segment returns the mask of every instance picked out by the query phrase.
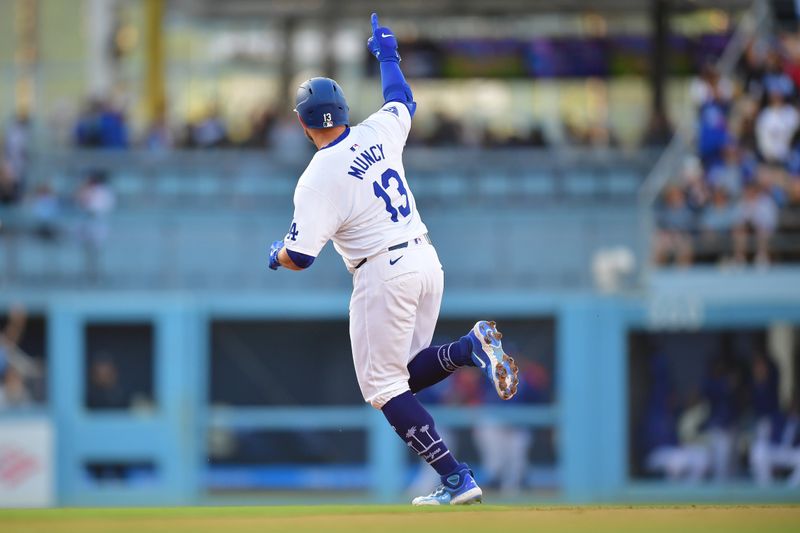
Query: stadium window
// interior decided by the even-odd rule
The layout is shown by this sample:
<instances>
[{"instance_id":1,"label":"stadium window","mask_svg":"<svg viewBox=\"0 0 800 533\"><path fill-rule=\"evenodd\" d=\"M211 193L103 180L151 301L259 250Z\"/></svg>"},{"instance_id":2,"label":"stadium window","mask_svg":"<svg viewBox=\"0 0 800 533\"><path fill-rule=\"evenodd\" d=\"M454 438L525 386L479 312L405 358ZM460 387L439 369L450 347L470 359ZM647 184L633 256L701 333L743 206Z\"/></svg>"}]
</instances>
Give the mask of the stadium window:
<instances>
[{"instance_id":1,"label":"stadium window","mask_svg":"<svg viewBox=\"0 0 800 533\"><path fill-rule=\"evenodd\" d=\"M128 323L124 324L88 324L85 329L85 406L92 411L107 410L125 410L148 411L153 409L156 403L154 383L154 329L151 323Z\"/></svg>"},{"instance_id":2,"label":"stadium window","mask_svg":"<svg viewBox=\"0 0 800 533\"><path fill-rule=\"evenodd\" d=\"M28 315L23 306L12 306L4 315L0 315L0 412L29 408L46 402L47 330L46 318L41 315Z\"/></svg>"}]
</instances>

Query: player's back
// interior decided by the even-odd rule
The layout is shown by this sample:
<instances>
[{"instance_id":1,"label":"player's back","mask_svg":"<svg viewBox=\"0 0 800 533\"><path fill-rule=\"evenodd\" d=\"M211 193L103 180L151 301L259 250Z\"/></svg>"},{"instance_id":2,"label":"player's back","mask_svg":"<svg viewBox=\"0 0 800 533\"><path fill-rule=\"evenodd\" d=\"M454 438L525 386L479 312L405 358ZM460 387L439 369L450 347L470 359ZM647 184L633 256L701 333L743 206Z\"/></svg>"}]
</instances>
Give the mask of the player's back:
<instances>
[{"instance_id":1,"label":"player's back","mask_svg":"<svg viewBox=\"0 0 800 533\"><path fill-rule=\"evenodd\" d=\"M418 237L427 231L417 210L415 200L406 180L402 159L403 148L410 129L411 117L405 105L395 102L389 102L362 123L347 130L336 140L317 152L299 181L295 195L296 218L315 219L312 233L332 239L337 250L346 260L352 261L371 256L392 245ZM297 227L299 246L292 246L298 251L313 252L315 247L307 247L302 242L301 228ZM298 211L306 211L303 206L316 211L303 216ZM318 243L320 248L325 242Z\"/></svg>"}]
</instances>

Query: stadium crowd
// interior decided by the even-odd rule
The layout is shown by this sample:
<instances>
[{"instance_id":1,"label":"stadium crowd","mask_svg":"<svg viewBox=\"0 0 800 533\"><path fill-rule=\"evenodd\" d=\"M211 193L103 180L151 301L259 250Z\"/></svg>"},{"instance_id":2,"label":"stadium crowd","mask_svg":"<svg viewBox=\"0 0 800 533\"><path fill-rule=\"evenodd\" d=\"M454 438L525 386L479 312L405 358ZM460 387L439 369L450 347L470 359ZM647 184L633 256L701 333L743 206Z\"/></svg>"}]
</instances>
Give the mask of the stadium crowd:
<instances>
[{"instance_id":1,"label":"stadium crowd","mask_svg":"<svg viewBox=\"0 0 800 533\"><path fill-rule=\"evenodd\" d=\"M164 112L151 122L137 138L131 133L124 108L113 103L113 99L91 98L84 104L72 132L71 144L79 148L102 149L140 148L150 150L227 148L232 149L258 149L280 147L288 132L291 139L297 138L294 114L280 114L270 107L264 107L255 111L244 121L225 116L215 102L210 103L204 112L193 119L176 125L169 122ZM491 147L525 146L532 147L543 147L549 144L539 125L499 132L485 125L474 131L457 118L440 110L434 112L429 127L412 129L408 144L435 146L452 146L464 144ZM568 140L575 144L594 145L611 140L607 128L596 127L584 130L574 125L567 125Z\"/></svg>"},{"instance_id":2,"label":"stadium crowd","mask_svg":"<svg viewBox=\"0 0 800 533\"><path fill-rule=\"evenodd\" d=\"M681 176L666 188L657 210L657 231L654 247L654 263L686 266L696 262L742 265L751 260L757 265L766 266L772 262L798 260L800 229L800 115L797 108L800 83L800 39L795 33L786 33L772 43L756 39L749 44L733 78L722 76L710 63L692 83L691 97L696 109L696 138L694 154L686 160Z\"/></svg>"}]
</instances>

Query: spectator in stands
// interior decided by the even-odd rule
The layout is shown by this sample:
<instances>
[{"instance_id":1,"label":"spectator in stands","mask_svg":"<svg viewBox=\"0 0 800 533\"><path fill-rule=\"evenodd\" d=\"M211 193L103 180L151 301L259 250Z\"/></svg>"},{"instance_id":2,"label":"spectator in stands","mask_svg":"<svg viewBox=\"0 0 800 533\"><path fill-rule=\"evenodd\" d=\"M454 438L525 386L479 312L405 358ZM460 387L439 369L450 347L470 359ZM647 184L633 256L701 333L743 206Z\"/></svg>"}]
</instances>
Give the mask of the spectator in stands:
<instances>
[{"instance_id":1,"label":"spectator in stands","mask_svg":"<svg viewBox=\"0 0 800 533\"><path fill-rule=\"evenodd\" d=\"M711 86L711 96L699 107L698 126L698 152L704 168L708 169L722 161L723 148L729 143L730 139L728 128L728 122L729 102L725 101L719 94L720 90L718 86Z\"/></svg>"},{"instance_id":2,"label":"spectator in stands","mask_svg":"<svg viewBox=\"0 0 800 533\"><path fill-rule=\"evenodd\" d=\"M791 80L795 88L800 87L800 36L792 32L788 32L781 35L781 48L784 52L783 59L783 68L785 73Z\"/></svg>"},{"instance_id":3,"label":"spectator in stands","mask_svg":"<svg viewBox=\"0 0 800 533\"><path fill-rule=\"evenodd\" d=\"M693 223L693 215L687 205L684 193L679 187L669 186L665 192L663 201L657 212L657 230L654 248L654 263L659 264L666 264L672 259L681 266L689 266L692 261L692 247L690 233Z\"/></svg>"},{"instance_id":4,"label":"spectator in stands","mask_svg":"<svg viewBox=\"0 0 800 533\"><path fill-rule=\"evenodd\" d=\"M158 113L145 132L142 145L148 150L153 151L163 151L171 149L175 144L173 135L166 118L166 113L162 108Z\"/></svg>"},{"instance_id":5,"label":"spectator in stands","mask_svg":"<svg viewBox=\"0 0 800 533\"><path fill-rule=\"evenodd\" d=\"M693 78L690 84L689 90L690 98L695 107L699 108L708 102L718 98L726 102L732 100L734 92L734 86L731 80L721 76L713 61L709 60L701 67L700 75Z\"/></svg>"},{"instance_id":6,"label":"spectator in stands","mask_svg":"<svg viewBox=\"0 0 800 533\"><path fill-rule=\"evenodd\" d=\"M746 264L749 247L749 236L754 233L756 245L755 263L764 267L770 263L769 245L778 223L778 208L773 199L758 182L752 181L745 186L744 192L737 208L737 218L734 230L734 261L739 264Z\"/></svg>"},{"instance_id":7,"label":"spectator in stands","mask_svg":"<svg viewBox=\"0 0 800 533\"><path fill-rule=\"evenodd\" d=\"M786 168L787 171L786 184L787 205L791 207L795 207L800 206L800 128L799 128L792 143L793 145Z\"/></svg>"},{"instance_id":8,"label":"spectator in stands","mask_svg":"<svg viewBox=\"0 0 800 533\"><path fill-rule=\"evenodd\" d=\"M545 134L543 127L539 124L533 124L527 134L521 138L524 145L536 148L546 148L549 144L548 138Z\"/></svg>"},{"instance_id":9,"label":"spectator in stands","mask_svg":"<svg viewBox=\"0 0 800 533\"><path fill-rule=\"evenodd\" d=\"M36 188L33 196L30 201L30 210L34 225L33 231L36 236L45 241L55 240L58 236L59 230L59 218L61 210L60 201L52 187L49 183L41 183Z\"/></svg>"},{"instance_id":10,"label":"spectator in stands","mask_svg":"<svg viewBox=\"0 0 800 533\"><path fill-rule=\"evenodd\" d=\"M474 132L476 136L476 143L488 148L503 147L523 147L542 148L548 146L549 143L544 131L539 124L533 124L527 129L523 128L511 130L507 128L496 128L487 125ZM469 130L464 130L464 134L461 139L465 144L469 144L468 135Z\"/></svg>"},{"instance_id":11,"label":"spectator in stands","mask_svg":"<svg viewBox=\"0 0 800 533\"><path fill-rule=\"evenodd\" d=\"M710 193L706 178L706 174L701 163L697 157L690 157L685 160L682 171L683 183L682 189L685 197L686 205L694 215L700 213L710 201Z\"/></svg>"},{"instance_id":12,"label":"spectator in stands","mask_svg":"<svg viewBox=\"0 0 800 533\"><path fill-rule=\"evenodd\" d=\"M92 98L86 102L83 109L79 115L73 133L75 146L86 148L95 148L102 146L102 137L100 129L100 117L102 110L102 102L96 98Z\"/></svg>"},{"instance_id":13,"label":"spectator in stands","mask_svg":"<svg viewBox=\"0 0 800 533\"><path fill-rule=\"evenodd\" d=\"M228 136L227 129L220 115L218 106L214 104L209 109L205 116L192 127L192 145L198 148L218 148L228 145Z\"/></svg>"},{"instance_id":14,"label":"spectator in stands","mask_svg":"<svg viewBox=\"0 0 800 533\"><path fill-rule=\"evenodd\" d=\"M434 124L431 132L427 139L427 143L433 146L450 146L459 144L461 142L462 130L462 125L454 118L440 110L435 112L433 118Z\"/></svg>"},{"instance_id":15,"label":"spectator in stands","mask_svg":"<svg viewBox=\"0 0 800 533\"><path fill-rule=\"evenodd\" d=\"M783 167L789 158L791 142L795 133L800 125L800 114L795 107L787 102L786 88L778 80L784 80L791 85L788 78L765 78L769 104L759 113L755 126L757 144L760 155L767 164Z\"/></svg>"},{"instance_id":16,"label":"spectator in stands","mask_svg":"<svg viewBox=\"0 0 800 533\"><path fill-rule=\"evenodd\" d=\"M110 409L127 409L131 407L131 396L121 385L119 381L117 366L111 358L104 354L100 354L91 364L87 392L87 408L101 410Z\"/></svg>"},{"instance_id":17,"label":"spectator in stands","mask_svg":"<svg viewBox=\"0 0 800 533\"><path fill-rule=\"evenodd\" d=\"M760 110L759 102L754 98L748 96L744 96L738 100L736 105L737 115L737 119L734 130L736 142L740 149L743 153L752 154L758 153L758 143L756 135L756 123Z\"/></svg>"},{"instance_id":18,"label":"spectator in stands","mask_svg":"<svg viewBox=\"0 0 800 533\"><path fill-rule=\"evenodd\" d=\"M771 97L770 93L774 91L781 92L786 100L791 100L795 95L795 89L792 81L785 71L783 58L777 47L773 46L767 53L764 65L764 71L759 86L762 99Z\"/></svg>"},{"instance_id":19,"label":"spectator in stands","mask_svg":"<svg viewBox=\"0 0 800 533\"><path fill-rule=\"evenodd\" d=\"M79 118L74 130L74 141L77 146L85 148L126 148L128 144L128 132L125 114L121 109L117 109L104 99L98 98L92 98L87 103Z\"/></svg>"},{"instance_id":20,"label":"spectator in stands","mask_svg":"<svg viewBox=\"0 0 800 533\"><path fill-rule=\"evenodd\" d=\"M726 193L728 197L737 198L741 195L745 181L752 178L755 170L756 163L751 158L743 159L742 152L735 141L731 140L724 148L723 153L723 159L721 163L712 167L706 174L706 179L708 186L714 189L722 189Z\"/></svg>"},{"instance_id":21,"label":"spectator in stands","mask_svg":"<svg viewBox=\"0 0 800 533\"><path fill-rule=\"evenodd\" d=\"M739 78L741 78L745 92L753 95L761 93L761 84L765 68L765 59L768 48L766 43L762 39L753 38L747 45L738 65Z\"/></svg>"},{"instance_id":22,"label":"spectator in stands","mask_svg":"<svg viewBox=\"0 0 800 533\"><path fill-rule=\"evenodd\" d=\"M724 187L713 187L711 203L703 211L700 217L701 236L704 248L722 252L727 249L733 229L737 222L737 207L729 201L729 194Z\"/></svg>"},{"instance_id":23,"label":"spectator in stands","mask_svg":"<svg viewBox=\"0 0 800 533\"><path fill-rule=\"evenodd\" d=\"M78 204L84 215L84 219L80 229L80 235L84 245L86 260L87 276L90 281L96 281L99 277L99 252L109 235L108 217L114 209L116 204L116 197L108 182L107 174L103 171L94 171L87 178L78 192L77 197Z\"/></svg>"},{"instance_id":24,"label":"spectator in stands","mask_svg":"<svg viewBox=\"0 0 800 533\"><path fill-rule=\"evenodd\" d=\"M313 149L313 145L309 143L302 132L301 128L297 128L297 117L293 112L291 115L285 114L274 126L271 130L268 143L273 149L274 154L279 157L284 154L289 155L305 148L309 150Z\"/></svg>"},{"instance_id":25,"label":"spectator in stands","mask_svg":"<svg viewBox=\"0 0 800 533\"><path fill-rule=\"evenodd\" d=\"M268 147L272 136L272 129L276 126L277 120L276 114L270 108L265 108L254 114L251 121L251 130L249 135L244 144L245 147L256 148L263 148Z\"/></svg>"},{"instance_id":26,"label":"spectator in stands","mask_svg":"<svg viewBox=\"0 0 800 533\"><path fill-rule=\"evenodd\" d=\"M13 182L13 195L16 200L20 199L24 192L28 165L30 156L29 152L30 138L30 119L27 111L20 111L9 123L5 129L4 135L3 152L5 163L6 171Z\"/></svg>"},{"instance_id":27,"label":"spectator in stands","mask_svg":"<svg viewBox=\"0 0 800 533\"><path fill-rule=\"evenodd\" d=\"M11 167L6 161L4 157L0 153L0 205L9 205L18 202L20 188L16 177L11 169Z\"/></svg>"}]
</instances>

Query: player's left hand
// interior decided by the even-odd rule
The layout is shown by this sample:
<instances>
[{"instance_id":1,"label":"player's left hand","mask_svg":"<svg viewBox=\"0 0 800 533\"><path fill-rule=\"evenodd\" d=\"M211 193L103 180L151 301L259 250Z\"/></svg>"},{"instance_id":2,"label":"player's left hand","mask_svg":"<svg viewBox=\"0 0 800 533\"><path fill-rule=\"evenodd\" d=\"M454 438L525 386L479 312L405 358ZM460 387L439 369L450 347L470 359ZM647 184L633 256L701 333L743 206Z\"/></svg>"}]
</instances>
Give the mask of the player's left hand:
<instances>
[{"instance_id":1,"label":"player's left hand","mask_svg":"<svg viewBox=\"0 0 800 533\"><path fill-rule=\"evenodd\" d=\"M372 35L367 42L368 49L380 62L390 61L399 62L401 59L398 50L398 44L395 36L393 32L390 28L378 25L378 16L375 12L371 14Z\"/></svg>"},{"instance_id":2,"label":"player's left hand","mask_svg":"<svg viewBox=\"0 0 800 533\"><path fill-rule=\"evenodd\" d=\"M284 240L277 240L272 243L270 248L269 257L269 268L273 270L277 270L281 266L278 257L279 252L284 246Z\"/></svg>"}]
</instances>

